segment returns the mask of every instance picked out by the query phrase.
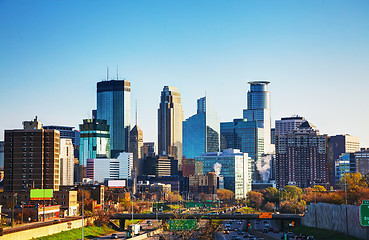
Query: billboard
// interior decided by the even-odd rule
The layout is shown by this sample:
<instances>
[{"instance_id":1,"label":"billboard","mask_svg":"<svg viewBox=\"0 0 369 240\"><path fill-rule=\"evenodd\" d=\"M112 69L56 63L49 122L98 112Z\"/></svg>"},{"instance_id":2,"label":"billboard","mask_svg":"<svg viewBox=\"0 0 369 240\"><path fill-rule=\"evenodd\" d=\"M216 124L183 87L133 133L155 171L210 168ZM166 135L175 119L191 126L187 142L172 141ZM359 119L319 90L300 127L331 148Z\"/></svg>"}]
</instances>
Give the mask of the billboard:
<instances>
[{"instance_id":1,"label":"billboard","mask_svg":"<svg viewBox=\"0 0 369 240\"><path fill-rule=\"evenodd\" d=\"M123 188L127 186L127 180L125 179L121 180L108 180L108 187L111 188Z\"/></svg>"},{"instance_id":2,"label":"billboard","mask_svg":"<svg viewBox=\"0 0 369 240\"><path fill-rule=\"evenodd\" d=\"M51 200L53 196L53 189L31 189L30 192L30 199L33 200Z\"/></svg>"}]
</instances>

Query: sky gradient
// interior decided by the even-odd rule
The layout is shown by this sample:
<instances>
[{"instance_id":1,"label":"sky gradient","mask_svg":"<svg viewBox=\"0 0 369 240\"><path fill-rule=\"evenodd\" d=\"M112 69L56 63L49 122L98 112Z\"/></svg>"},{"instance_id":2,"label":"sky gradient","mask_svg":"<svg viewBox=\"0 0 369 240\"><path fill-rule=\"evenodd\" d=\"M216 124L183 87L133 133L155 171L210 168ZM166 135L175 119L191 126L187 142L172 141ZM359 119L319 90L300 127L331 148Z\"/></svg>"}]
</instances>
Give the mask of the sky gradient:
<instances>
[{"instance_id":1,"label":"sky gradient","mask_svg":"<svg viewBox=\"0 0 369 240\"><path fill-rule=\"evenodd\" d=\"M22 128L22 121L33 119L35 115L46 125L62 125L78 127L82 120L91 117L91 110L96 108L96 83L106 78L106 66L110 67L110 76L115 77L118 64L120 76L132 82L132 128L135 122L134 117L135 100L138 102L138 125L143 131L145 141L157 141L157 113L161 91L165 85L177 86L181 94L185 119L196 113L196 100L206 94L223 122L242 117L242 111L246 106L247 82L253 80L270 80L272 121L295 114L306 117L323 133L333 135L345 133L360 137L362 147L369 147L369 92L369 1L340 1L336 0L316 1L98 1L20 1L0 0L0 113L0 140L3 140L3 129Z\"/></svg>"}]
</instances>

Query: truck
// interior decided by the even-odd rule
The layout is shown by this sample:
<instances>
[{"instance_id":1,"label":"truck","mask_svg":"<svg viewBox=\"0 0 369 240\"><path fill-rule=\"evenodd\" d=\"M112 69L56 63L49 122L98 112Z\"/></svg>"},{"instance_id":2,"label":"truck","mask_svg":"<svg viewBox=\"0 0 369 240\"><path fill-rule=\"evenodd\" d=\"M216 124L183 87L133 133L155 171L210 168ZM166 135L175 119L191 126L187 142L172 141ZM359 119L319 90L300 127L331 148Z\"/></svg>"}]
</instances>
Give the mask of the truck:
<instances>
[{"instance_id":1,"label":"truck","mask_svg":"<svg viewBox=\"0 0 369 240\"><path fill-rule=\"evenodd\" d=\"M128 226L128 232L131 237L133 233L133 235L138 235L140 233L141 227L139 224L132 224Z\"/></svg>"}]
</instances>

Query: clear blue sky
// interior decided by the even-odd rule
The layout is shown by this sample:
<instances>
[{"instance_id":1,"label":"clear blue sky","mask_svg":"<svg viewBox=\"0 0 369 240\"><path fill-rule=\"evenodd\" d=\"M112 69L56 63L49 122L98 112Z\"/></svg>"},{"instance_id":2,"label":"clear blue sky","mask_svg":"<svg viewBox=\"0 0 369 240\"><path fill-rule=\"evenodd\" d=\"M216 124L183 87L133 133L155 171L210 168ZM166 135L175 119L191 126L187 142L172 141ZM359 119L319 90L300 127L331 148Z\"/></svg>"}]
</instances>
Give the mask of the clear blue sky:
<instances>
[{"instance_id":1,"label":"clear blue sky","mask_svg":"<svg viewBox=\"0 0 369 240\"><path fill-rule=\"evenodd\" d=\"M110 66L111 75L115 75L115 69L119 64L119 75L132 82L132 120L134 124L134 101L138 99L139 125L144 132L144 141L157 141L157 110L163 85L177 86L181 94L185 118L196 113L196 100L206 93L223 122L242 117L242 111L246 106L247 82L251 80L269 80L272 99L272 122L277 119L295 114L306 117L324 133L332 135L346 133L360 137L362 147L369 147L369 23L369 1L340 1L336 0L316 1L204 1L120 1L74 1L0 0L0 140L3 140L3 129L21 128L22 121L32 119L36 114L44 124L58 124L78 127L84 118L91 118L91 110L96 108L96 83L106 77L106 67Z\"/></svg>"}]
</instances>

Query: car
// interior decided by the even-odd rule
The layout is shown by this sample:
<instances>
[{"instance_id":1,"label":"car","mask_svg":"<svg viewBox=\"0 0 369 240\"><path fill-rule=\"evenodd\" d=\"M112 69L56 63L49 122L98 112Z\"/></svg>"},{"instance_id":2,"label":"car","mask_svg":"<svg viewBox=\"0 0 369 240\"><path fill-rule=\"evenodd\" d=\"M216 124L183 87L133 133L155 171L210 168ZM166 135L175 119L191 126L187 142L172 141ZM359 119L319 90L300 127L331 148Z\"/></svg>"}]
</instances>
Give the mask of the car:
<instances>
[{"instance_id":1,"label":"car","mask_svg":"<svg viewBox=\"0 0 369 240\"><path fill-rule=\"evenodd\" d=\"M264 227L265 226L267 228L271 227L270 226L270 224L269 223L265 223Z\"/></svg>"},{"instance_id":2,"label":"car","mask_svg":"<svg viewBox=\"0 0 369 240\"><path fill-rule=\"evenodd\" d=\"M248 240L257 240L255 236L251 235L248 237Z\"/></svg>"},{"instance_id":3,"label":"car","mask_svg":"<svg viewBox=\"0 0 369 240\"><path fill-rule=\"evenodd\" d=\"M310 240L315 240L314 236L309 236L305 239Z\"/></svg>"},{"instance_id":4,"label":"car","mask_svg":"<svg viewBox=\"0 0 369 240\"><path fill-rule=\"evenodd\" d=\"M268 233L269 231L269 229L268 228L264 228L262 232L264 233Z\"/></svg>"},{"instance_id":5,"label":"car","mask_svg":"<svg viewBox=\"0 0 369 240\"><path fill-rule=\"evenodd\" d=\"M110 238L113 239L118 239L118 235L116 234L112 234Z\"/></svg>"}]
</instances>

